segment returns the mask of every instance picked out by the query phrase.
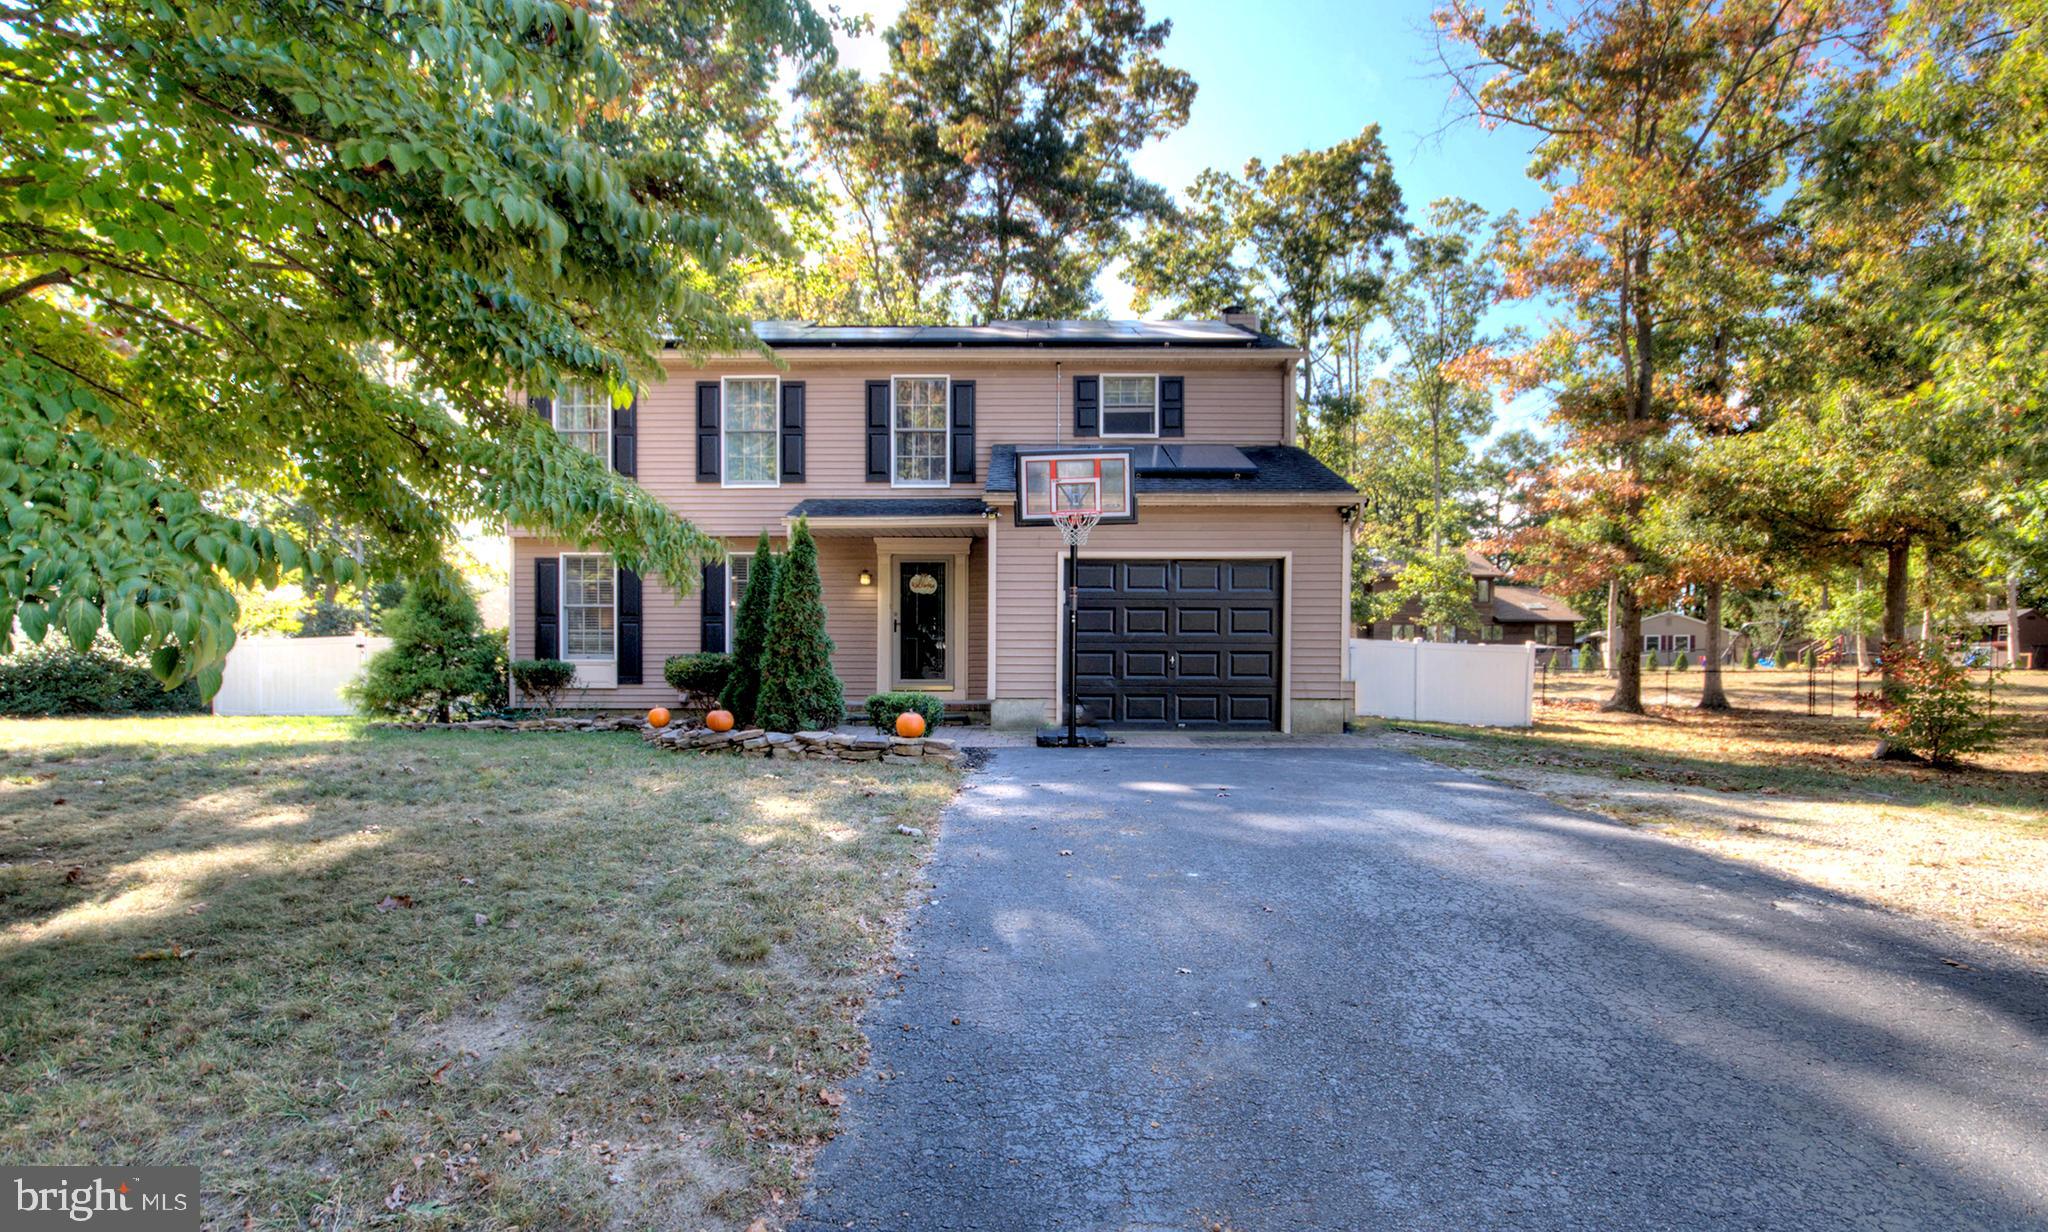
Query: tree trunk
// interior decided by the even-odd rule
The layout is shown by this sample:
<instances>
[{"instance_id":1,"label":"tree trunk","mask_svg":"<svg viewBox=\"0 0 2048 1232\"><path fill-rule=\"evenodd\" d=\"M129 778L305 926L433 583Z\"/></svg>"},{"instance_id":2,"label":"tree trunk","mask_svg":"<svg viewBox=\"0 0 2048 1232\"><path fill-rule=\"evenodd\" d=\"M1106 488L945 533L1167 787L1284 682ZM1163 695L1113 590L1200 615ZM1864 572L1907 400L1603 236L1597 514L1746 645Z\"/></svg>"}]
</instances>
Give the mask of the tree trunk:
<instances>
[{"instance_id":1,"label":"tree trunk","mask_svg":"<svg viewBox=\"0 0 2048 1232\"><path fill-rule=\"evenodd\" d=\"M1641 715L1642 656L1633 650L1641 643L1641 609L1633 586L1622 586L1616 583L1611 593L1615 597L1621 625L1610 639L1610 644L1625 644L1633 651L1619 656L1615 666L1616 687L1613 694L1601 709Z\"/></svg>"},{"instance_id":2,"label":"tree trunk","mask_svg":"<svg viewBox=\"0 0 2048 1232\"><path fill-rule=\"evenodd\" d=\"M1606 674L1611 678L1617 674L1619 654L1616 647L1617 627L1618 579L1610 579L1608 591L1606 618L1606 633L1603 642Z\"/></svg>"},{"instance_id":3,"label":"tree trunk","mask_svg":"<svg viewBox=\"0 0 2048 1232\"><path fill-rule=\"evenodd\" d=\"M1867 674L1871 667L1869 638L1866 628L1861 624L1862 597L1865 587L1865 570L1860 564L1856 573L1856 590L1857 602L1855 610L1858 615L1858 621L1851 634L1854 643L1858 670L1859 674Z\"/></svg>"},{"instance_id":4,"label":"tree trunk","mask_svg":"<svg viewBox=\"0 0 2048 1232\"><path fill-rule=\"evenodd\" d=\"M2006 582L2006 598L2007 614L2005 643L2006 651L2004 666L2011 668L2017 666L2017 655L2019 651L2017 632L2019 614L2018 569L2008 571Z\"/></svg>"},{"instance_id":5,"label":"tree trunk","mask_svg":"<svg viewBox=\"0 0 2048 1232\"><path fill-rule=\"evenodd\" d=\"M1722 611L1723 584L1717 580L1706 584L1705 591L1706 621L1703 687L1698 709L1720 711L1730 708L1723 686L1721 665L1722 645Z\"/></svg>"},{"instance_id":6,"label":"tree trunk","mask_svg":"<svg viewBox=\"0 0 2048 1232\"><path fill-rule=\"evenodd\" d=\"M1881 665L1883 669L1880 688L1888 698L1896 698L1903 690L1895 681L1890 650L1893 645L1904 641L1908 603L1908 578L1911 542L1909 537L1888 546L1885 585L1885 601L1882 629ZM1877 760L1914 760L1914 754L1881 738L1872 756Z\"/></svg>"}]
</instances>

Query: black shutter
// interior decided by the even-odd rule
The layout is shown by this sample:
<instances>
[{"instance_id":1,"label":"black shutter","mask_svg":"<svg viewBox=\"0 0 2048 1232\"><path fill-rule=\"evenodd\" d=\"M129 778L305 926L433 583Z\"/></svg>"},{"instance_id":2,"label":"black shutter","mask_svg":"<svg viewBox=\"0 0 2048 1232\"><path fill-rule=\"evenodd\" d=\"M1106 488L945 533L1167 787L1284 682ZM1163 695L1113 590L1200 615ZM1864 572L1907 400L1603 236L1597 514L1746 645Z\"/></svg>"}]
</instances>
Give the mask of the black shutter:
<instances>
[{"instance_id":1,"label":"black shutter","mask_svg":"<svg viewBox=\"0 0 2048 1232\"><path fill-rule=\"evenodd\" d=\"M805 427L805 385L801 382L785 382L781 386L780 474L781 481L800 481L804 479Z\"/></svg>"},{"instance_id":2,"label":"black shutter","mask_svg":"<svg viewBox=\"0 0 2048 1232\"><path fill-rule=\"evenodd\" d=\"M722 563L706 563L702 569L702 578L700 616L700 650L705 652L725 653L727 649L726 565Z\"/></svg>"},{"instance_id":3,"label":"black shutter","mask_svg":"<svg viewBox=\"0 0 2048 1232\"><path fill-rule=\"evenodd\" d=\"M552 399L544 396L533 396L528 399L530 407L543 422L553 426L552 409Z\"/></svg>"},{"instance_id":4,"label":"black shutter","mask_svg":"<svg viewBox=\"0 0 2048 1232\"><path fill-rule=\"evenodd\" d=\"M614 471L622 476L633 477L637 476L637 389L631 402L623 408L614 407L612 414L612 463Z\"/></svg>"},{"instance_id":5,"label":"black shutter","mask_svg":"<svg viewBox=\"0 0 2048 1232\"><path fill-rule=\"evenodd\" d=\"M535 560L535 637L534 658L539 659L560 659L559 613L560 609L560 561L553 556Z\"/></svg>"},{"instance_id":6,"label":"black shutter","mask_svg":"<svg viewBox=\"0 0 2048 1232\"><path fill-rule=\"evenodd\" d=\"M866 427L867 439L866 458L867 470L866 479L870 482L888 482L891 476L890 381L867 381L866 388Z\"/></svg>"},{"instance_id":7,"label":"black shutter","mask_svg":"<svg viewBox=\"0 0 2048 1232\"><path fill-rule=\"evenodd\" d=\"M698 382L696 391L697 481L702 482L719 482L721 474L720 445L720 382Z\"/></svg>"},{"instance_id":8,"label":"black shutter","mask_svg":"<svg viewBox=\"0 0 2048 1232\"><path fill-rule=\"evenodd\" d=\"M615 577L616 627L616 684L642 684L642 583L636 572L618 566Z\"/></svg>"},{"instance_id":9,"label":"black shutter","mask_svg":"<svg viewBox=\"0 0 2048 1232\"><path fill-rule=\"evenodd\" d=\"M1159 434L1163 437L1184 437L1184 377L1160 377L1159 386L1159 407L1160 411Z\"/></svg>"},{"instance_id":10,"label":"black shutter","mask_svg":"<svg viewBox=\"0 0 2048 1232\"><path fill-rule=\"evenodd\" d=\"M1099 435L1099 423L1098 378L1094 376L1076 376L1073 385L1074 415L1074 436L1079 437L1094 437Z\"/></svg>"},{"instance_id":11,"label":"black shutter","mask_svg":"<svg viewBox=\"0 0 2048 1232\"><path fill-rule=\"evenodd\" d=\"M950 416L951 432L951 481L956 482L973 482L976 476L975 399L975 383L970 381L952 383Z\"/></svg>"}]
</instances>

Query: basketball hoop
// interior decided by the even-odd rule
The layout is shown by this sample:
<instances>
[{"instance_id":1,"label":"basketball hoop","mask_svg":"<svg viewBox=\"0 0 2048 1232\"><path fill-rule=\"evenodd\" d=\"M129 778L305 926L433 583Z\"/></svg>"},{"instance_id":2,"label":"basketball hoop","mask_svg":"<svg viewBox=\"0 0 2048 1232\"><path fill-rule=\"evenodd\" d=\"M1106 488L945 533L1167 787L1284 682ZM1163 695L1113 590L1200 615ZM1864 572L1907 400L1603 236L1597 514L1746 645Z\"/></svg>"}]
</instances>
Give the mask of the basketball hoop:
<instances>
[{"instance_id":1,"label":"basketball hoop","mask_svg":"<svg viewBox=\"0 0 2048 1232\"><path fill-rule=\"evenodd\" d=\"M1064 512L1054 515L1052 520L1060 532L1063 544L1071 549L1085 544L1092 529L1101 521L1102 513L1098 511L1087 511Z\"/></svg>"}]
</instances>

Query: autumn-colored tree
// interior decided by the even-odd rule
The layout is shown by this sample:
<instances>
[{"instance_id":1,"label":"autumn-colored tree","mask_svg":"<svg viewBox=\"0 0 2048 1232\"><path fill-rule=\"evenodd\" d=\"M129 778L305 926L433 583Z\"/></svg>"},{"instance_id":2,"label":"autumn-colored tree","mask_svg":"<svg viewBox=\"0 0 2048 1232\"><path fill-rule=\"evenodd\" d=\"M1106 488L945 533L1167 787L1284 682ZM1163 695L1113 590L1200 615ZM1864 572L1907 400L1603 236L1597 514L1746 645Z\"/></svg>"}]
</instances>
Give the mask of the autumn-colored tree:
<instances>
[{"instance_id":1,"label":"autumn-colored tree","mask_svg":"<svg viewBox=\"0 0 2048 1232\"><path fill-rule=\"evenodd\" d=\"M1829 50L1863 38L1861 8L1834 0L1726 0L1706 5L1668 0L1589 4L1543 15L1519 2L1490 17L1464 0L1454 0L1438 13L1444 63L1464 104L1483 124L1520 126L1541 136L1529 170L1550 195L1544 209L1508 234L1503 254L1509 294L1553 297L1568 311L1566 319L1532 345L1465 364L1465 371L1504 378L1512 389L1548 386L1566 439L1539 497L1548 520L1516 543L1555 583L1575 592L1614 582L1617 645L1639 645L1643 585L1667 571L1645 534L1650 495L1706 429L1725 430L1747 409L1707 377L1727 359L1713 344L1715 326L1752 309L1730 295L1769 289L1769 279L1746 273L1776 263L1774 193L1784 182L1790 158L1817 126L1824 94L1849 70L1830 68ZM1640 662L1621 655L1609 709L1642 711Z\"/></svg>"}]
</instances>

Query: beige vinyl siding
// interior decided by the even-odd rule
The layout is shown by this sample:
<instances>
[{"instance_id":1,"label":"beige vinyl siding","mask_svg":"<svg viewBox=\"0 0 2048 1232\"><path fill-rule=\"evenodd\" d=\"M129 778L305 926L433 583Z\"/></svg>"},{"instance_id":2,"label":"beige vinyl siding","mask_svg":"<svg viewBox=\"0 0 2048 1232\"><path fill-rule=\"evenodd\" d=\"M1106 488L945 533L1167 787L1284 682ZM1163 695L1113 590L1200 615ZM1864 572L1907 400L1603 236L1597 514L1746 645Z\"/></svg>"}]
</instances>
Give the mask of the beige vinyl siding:
<instances>
[{"instance_id":1,"label":"beige vinyl siding","mask_svg":"<svg viewBox=\"0 0 2048 1232\"><path fill-rule=\"evenodd\" d=\"M642 576L642 684L572 691L562 699L564 706L633 709L673 705L678 695L662 678L662 666L666 657L698 651L700 603L696 589L681 597L657 578ZM515 659L534 658L535 621L533 612L536 559L580 550L573 545L557 540L515 536L512 540L512 594L515 602L510 625L510 654Z\"/></svg>"},{"instance_id":2,"label":"beige vinyl siding","mask_svg":"<svg viewBox=\"0 0 2048 1232\"><path fill-rule=\"evenodd\" d=\"M818 539L820 575L827 612L826 629L834 644L833 661L848 703L857 706L876 690L877 607L881 579L866 588L859 585L859 571L864 568L872 571L877 563L872 539L825 536Z\"/></svg>"},{"instance_id":3,"label":"beige vinyl siding","mask_svg":"<svg viewBox=\"0 0 2048 1232\"><path fill-rule=\"evenodd\" d=\"M984 488L990 451L995 444L1041 444L1072 440L1072 377L1102 370L1155 372L1185 377L1185 443L1265 444L1285 440L1285 369L1279 365L1214 368L1159 366L1130 357L1112 356L1100 368L1080 369L1068 363L1057 377L1053 367L953 362L950 353L938 352L914 366L795 364L779 374L785 383L800 381L806 386L806 478L772 487L732 488L696 481L695 387L728 375L774 374L767 363L723 363L699 369L671 363L666 381L642 389L638 417L638 483L707 532L723 536L752 536L765 526L778 527L790 507L807 498L978 496ZM865 382L914 371L976 382L977 480L941 487L899 488L866 480Z\"/></svg>"},{"instance_id":4,"label":"beige vinyl siding","mask_svg":"<svg viewBox=\"0 0 2048 1232\"><path fill-rule=\"evenodd\" d=\"M1291 632L1285 667L1292 701L1345 698L1341 680L1343 553L1342 524L1335 507L1146 504L1141 497L1139 523L1096 527L1084 554L1199 558L1214 554L1292 553L1286 620ZM1015 526L1006 514L998 532L997 697L1050 698L1056 693L1059 560L1064 551L1056 530Z\"/></svg>"}]
</instances>

